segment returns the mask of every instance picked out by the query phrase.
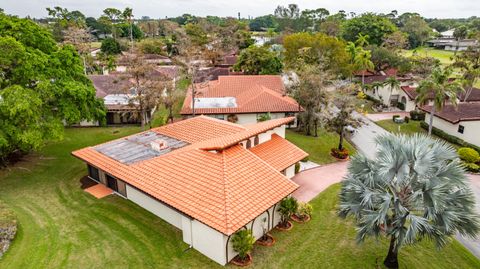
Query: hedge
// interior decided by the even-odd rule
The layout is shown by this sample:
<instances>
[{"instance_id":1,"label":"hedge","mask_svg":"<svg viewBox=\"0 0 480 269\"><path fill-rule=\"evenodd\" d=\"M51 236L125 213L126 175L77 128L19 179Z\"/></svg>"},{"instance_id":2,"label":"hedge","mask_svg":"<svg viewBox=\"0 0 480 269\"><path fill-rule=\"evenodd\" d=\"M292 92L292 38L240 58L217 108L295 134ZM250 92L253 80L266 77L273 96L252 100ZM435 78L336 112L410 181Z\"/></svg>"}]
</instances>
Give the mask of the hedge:
<instances>
[{"instance_id":1,"label":"hedge","mask_svg":"<svg viewBox=\"0 0 480 269\"><path fill-rule=\"evenodd\" d=\"M425 117L426 113L422 111L415 110L411 110L413 111L410 111L410 117L412 120L419 121L424 121L425 119Z\"/></svg>"},{"instance_id":2,"label":"hedge","mask_svg":"<svg viewBox=\"0 0 480 269\"><path fill-rule=\"evenodd\" d=\"M478 152L480 153L480 147L477 146L469 143L455 136L448 134L445 132L435 127L432 128L432 133L437 136L451 143L459 145L465 147L473 148L474 149ZM428 130L429 125L426 122L422 121L421 123L420 121L420 126L426 130Z\"/></svg>"}]
</instances>

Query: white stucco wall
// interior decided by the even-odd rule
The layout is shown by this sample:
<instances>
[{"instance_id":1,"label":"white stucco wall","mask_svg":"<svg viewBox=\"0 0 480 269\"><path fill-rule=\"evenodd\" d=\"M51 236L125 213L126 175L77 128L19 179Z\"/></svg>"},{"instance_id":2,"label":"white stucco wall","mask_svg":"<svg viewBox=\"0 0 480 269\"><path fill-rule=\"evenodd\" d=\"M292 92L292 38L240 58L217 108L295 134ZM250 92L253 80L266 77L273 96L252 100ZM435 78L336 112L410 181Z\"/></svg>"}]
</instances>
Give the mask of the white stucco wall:
<instances>
[{"instance_id":1,"label":"white stucco wall","mask_svg":"<svg viewBox=\"0 0 480 269\"><path fill-rule=\"evenodd\" d=\"M140 206L156 215L164 220L169 223L182 230L182 214L175 210L152 198L127 184L126 186L127 198Z\"/></svg>"},{"instance_id":2,"label":"white stucco wall","mask_svg":"<svg viewBox=\"0 0 480 269\"><path fill-rule=\"evenodd\" d=\"M257 123L257 115L255 114L237 114L238 120L236 123L238 124L245 125ZM228 116L225 116L225 120L226 118Z\"/></svg>"},{"instance_id":3,"label":"white stucco wall","mask_svg":"<svg viewBox=\"0 0 480 269\"><path fill-rule=\"evenodd\" d=\"M227 263L226 258L226 252L224 240L225 235L206 225L196 220L192 220L192 245L195 249L201 253L219 264L224 265Z\"/></svg>"},{"instance_id":4,"label":"white stucco wall","mask_svg":"<svg viewBox=\"0 0 480 269\"><path fill-rule=\"evenodd\" d=\"M290 179L295 176L295 164L289 167L285 170L285 176Z\"/></svg>"},{"instance_id":5,"label":"white stucco wall","mask_svg":"<svg viewBox=\"0 0 480 269\"><path fill-rule=\"evenodd\" d=\"M257 120L258 114L256 113L248 113L246 114L236 114L238 119L239 120L235 123L238 124L243 125L247 125L254 124L258 122ZM209 116L215 118L219 118L225 120L227 120L229 114L208 114L205 116ZM271 119L277 119L286 117L286 113L270 113ZM292 128L296 127L296 118L295 121L290 125ZM298 114L297 112L295 116Z\"/></svg>"},{"instance_id":6,"label":"white stucco wall","mask_svg":"<svg viewBox=\"0 0 480 269\"><path fill-rule=\"evenodd\" d=\"M402 98L405 98L406 101L405 106L405 111L407 112L411 112L409 111L415 110L416 105L414 101L415 100L410 100L409 96L404 92L400 90L398 102L402 102Z\"/></svg>"},{"instance_id":7,"label":"white stucco wall","mask_svg":"<svg viewBox=\"0 0 480 269\"><path fill-rule=\"evenodd\" d=\"M449 134L457 137L467 142L475 145L480 147L480 121L462 121L456 124L453 124L438 117L434 117L433 126ZM464 126L464 134L458 132L459 125ZM426 114L425 121L428 125L430 118L430 114Z\"/></svg>"}]
</instances>

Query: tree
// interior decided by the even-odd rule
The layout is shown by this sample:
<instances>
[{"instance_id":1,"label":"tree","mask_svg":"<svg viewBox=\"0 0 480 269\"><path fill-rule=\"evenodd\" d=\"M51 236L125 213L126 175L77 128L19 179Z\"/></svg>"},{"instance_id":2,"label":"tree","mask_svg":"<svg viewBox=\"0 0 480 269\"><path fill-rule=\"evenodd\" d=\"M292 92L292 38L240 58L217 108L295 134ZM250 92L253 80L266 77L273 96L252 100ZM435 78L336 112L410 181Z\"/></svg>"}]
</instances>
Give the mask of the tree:
<instances>
[{"instance_id":1,"label":"tree","mask_svg":"<svg viewBox=\"0 0 480 269\"><path fill-rule=\"evenodd\" d=\"M209 40L207 34L198 24L189 23L185 25L185 29L186 33L189 37L191 40L191 42L197 46L202 46L207 44Z\"/></svg>"},{"instance_id":2,"label":"tree","mask_svg":"<svg viewBox=\"0 0 480 269\"><path fill-rule=\"evenodd\" d=\"M479 217L475 210L475 200L463 168L454 149L448 144L426 136L418 134L414 136L398 136L390 135L376 137L377 150L376 159L368 159L365 155L360 155L352 159L346 177L343 182L339 197L340 201L339 216L344 218L350 215L355 218L357 229L357 242L363 242L367 236L379 237L383 235L390 239L390 246L384 264L387 268L398 268L398 253L402 246L416 243L424 238L432 239L440 247L446 245L450 237L454 236L457 232L463 235L475 237L479 230Z\"/></svg>"},{"instance_id":3,"label":"tree","mask_svg":"<svg viewBox=\"0 0 480 269\"><path fill-rule=\"evenodd\" d=\"M383 70L387 67L393 68L397 68L401 66L407 59L395 52L385 47L371 46L367 48L371 53L371 60L374 65L375 70L379 71Z\"/></svg>"},{"instance_id":4,"label":"tree","mask_svg":"<svg viewBox=\"0 0 480 269\"><path fill-rule=\"evenodd\" d=\"M0 59L0 163L5 163L12 154L25 153L38 149L48 140L62 139L64 124L70 125L84 120L105 122L105 110L102 101L95 97L95 91L90 80L84 74L80 57L72 45L58 46L49 31L28 19L22 19L0 13L0 48L2 52Z\"/></svg>"},{"instance_id":5,"label":"tree","mask_svg":"<svg viewBox=\"0 0 480 269\"><path fill-rule=\"evenodd\" d=\"M133 82L133 87L135 94L133 94L129 101L129 105L135 108L139 112L138 116L140 120L142 128L145 128L146 122L148 117L147 113L157 107L165 90L164 78L151 75L154 70L154 66L146 62L143 56L140 52L136 51L134 53L128 54L127 58L128 66L125 78ZM127 93L131 92L131 87L124 89Z\"/></svg>"},{"instance_id":6,"label":"tree","mask_svg":"<svg viewBox=\"0 0 480 269\"><path fill-rule=\"evenodd\" d=\"M237 71L241 71L249 75L266 75L270 74L272 75L281 73L283 67L282 63L276 54L276 53L269 51L269 49L265 47L251 46L248 48L243 50L240 54L234 68Z\"/></svg>"},{"instance_id":7,"label":"tree","mask_svg":"<svg viewBox=\"0 0 480 269\"><path fill-rule=\"evenodd\" d=\"M253 31L264 31L267 29L271 29L278 30L279 25L278 24L275 17L272 15L264 15L266 16L257 17L254 19L250 21L249 26L250 30Z\"/></svg>"},{"instance_id":8,"label":"tree","mask_svg":"<svg viewBox=\"0 0 480 269\"><path fill-rule=\"evenodd\" d=\"M179 101L183 100L184 94L182 90L177 87L175 79L174 81L166 81L163 83L164 89L160 99L160 103L164 105L168 112L167 121L170 121L170 123L173 123L174 119L174 111L173 111L175 107L178 103Z\"/></svg>"},{"instance_id":9,"label":"tree","mask_svg":"<svg viewBox=\"0 0 480 269\"><path fill-rule=\"evenodd\" d=\"M374 65L372 61L371 60L371 51L365 50L361 48L358 48L356 55L354 59L354 64L356 68L355 69L365 71L374 69ZM362 72L362 85L366 84L365 83L365 72Z\"/></svg>"},{"instance_id":10,"label":"tree","mask_svg":"<svg viewBox=\"0 0 480 269\"><path fill-rule=\"evenodd\" d=\"M232 246L233 250L237 252L239 257L241 261L245 261L247 259L248 255L251 251L255 242L255 238L253 237L252 232L251 230L242 230L244 229L237 231L232 237Z\"/></svg>"},{"instance_id":11,"label":"tree","mask_svg":"<svg viewBox=\"0 0 480 269\"><path fill-rule=\"evenodd\" d=\"M54 24L52 26L52 32L54 37L56 41L61 42L64 40L64 33L67 29L71 27L80 28L85 28L86 22L85 23L86 17L79 11L69 11L68 9L57 6L53 8L46 8L47 11L50 18L54 20Z\"/></svg>"},{"instance_id":12,"label":"tree","mask_svg":"<svg viewBox=\"0 0 480 269\"><path fill-rule=\"evenodd\" d=\"M386 48L394 52L396 52L403 49L407 47L407 38L405 33L398 31L396 31L384 37L382 45Z\"/></svg>"},{"instance_id":13,"label":"tree","mask_svg":"<svg viewBox=\"0 0 480 269\"><path fill-rule=\"evenodd\" d=\"M121 17L123 13L119 10L115 8L108 8L103 10L103 14L100 18L99 20L103 23L107 24L111 27L111 31L114 39L118 38L117 37L117 30L115 25Z\"/></svg>"},{"instance_id":14,"label":"tree","mask_svg":"<svg viewBox=\"0 0 480 269\"><path fill-rule=\"evenodd\" d=\"M111 55L121 54L121 49L120 44L118 41L113 38L107 38L103 40L101 44L101 51L106 54Z\"/></svg>"},{"instance_id":15,"label":"tree","mask_svg":"<svg viewBox=\"0 0 480 269\"><path fill-rule=\"evenodd\" d=\"M455 55L458 50L459 48L459 43L461 40L466 38L468 33L468 28L464 25L462 25L460 26L454 30L453 35L453 36L457 41L457 45L455 51Z\"/></svg>"},{"instance_id":16,"label":"tree","mask_svg":"<svg viewBox=\"0 0 480 269\"><path fill-rule=\"evenodd\" d=\"M312 31L318 31L320 25L330 14L328 10L324 8L320 8L312 10L307 9L302 11L301 13L300 20L302 20L303 26L302 25L303 30Z\"/></svg>"},{"instance_id":17,"label":"tree","mask_svg":"<svg viewBox=\"0 0 480 269\"><path fill-rule=\"evenodd\" d=\"M142 39L144 35L142 31L138 26L134 24L121 23L116 25L117 28L119 32L119 36L121 37L130 39L131 45L132 43L133 45L132 40L137 40Z\"/></svg>"},{"instance_id":18,"label":"tree","mask_svg":"<svg viewBox=\"0 0 480 269\"><path fill-rule=\"evenodd\" d=\"M470 47L468 49L460 54L457 54L453 66L461 69L463 81L464 82L465 94L462 101L467 101L470 95L474 89L474 85L479 81L480 77L480 51L478 48Z\"/></svg>"},{"instance_id":19,"label":"tree","mask_svg":"<svg viewBox=\"0 0 480 269\"><path fill-rule=\"evenodd\" d=\"M290 4L286 7L278 5L276 9L275 8L274 14L279 25L279 29L283 31L288 30L298 30L300 27L299 23L298 25L300 14L300 10L297 4Z\"/></svg>"},{"instance_id":20,"label":"tree","mask_svg":"<svg viewBox=\"0 0 480 269\"><path fill-rule=\"evenodd\" d=\"M304 111L300 113L300 121L299 128L302 128L306 135L311 135L311 129L314 128L314 136L318 136L317 132L320 120L320 112L327 107L330 100L330 95L327 89L327 83L330 77L328 73L323 71L319 66L305 64L297 71L299 79L292 83L288 89L289 93L299 104L304 110Z\"/></svg>"},{"instance_id":21,"label":"tree","mask_svg":"<svg viewBox=\"0 0 480 269\"><path fill-rule=\"evenodd\" d=\"M319 27L319 32L323 33L329 36L336 37L340 36L341 28L341 20L337 19L333 14L333 16L329 16L325 21L321 22L321 23Z\"/></svg>"},{"instance_id":22,"label":"tree","mask_svg":"<svg viewBox=\"0 0 480 269\"><path fill-rule=\"evenodd\" d=\"M149 54L166 55L167 53L163 48L165 45L164 41L158 38L148 38L141 40L137 45L137 47L141 52L145 54Z\"/></svg>"},{"instance_id":23,"label":"tree","mask_svg":"<svg viewBox=\"0 0 480 269\"><path fill-rule=\"evenodd\" d=\"M400 29L404 32L408 34L409 48L415 48L421 46L423 46L425 41L430 37L431 33L431 29L422 17L418 15L412 15L405 19L403 27Z\"/></svg>"},{"instance_id":24,"label":"tree","mask_svg":"<svg viewBox=\"0 0 480 269\"><path fill-rule=\"evenodd\" d=\"M414 56L410 58L411 64L411 71L418 76L423 79L427 78L431 74L434 69L440 65L440 61L436 58L430 57L423 57L416 55L414 55Z\"/></svg>"},{"instance_id":25,"label":"tree","mask_svg":"<svg viewBox=\"0 0 480 269\"><path fill-rule=\"evenodd\" d=\"M337 89L340 93L334 100L334 104L336 108L325 115L325 119L327 128L339 134L339 141L337 149L340 151L344 150L343 143L345 135L345 128L348 126L355 128L359 127L362 123L361 119L354 116L353 113L355 110L355 97L352 93L356 92L356 88L352 85L350 85Z\"/></svg>"},{"instance_id":26,"label":"tree","mask_svg":"<svg viewBox=\"0 0 480 269\"><path fill-rule=\"evenodd\" d=\"M87 73L87 62L86 58L87 58L90 52L90 44L92 37L89 32L85 29L72 26L68 28L64 32L64 43L73 45L79 54L82 59L84 67L84 72L86 76Z\"/></svg>"},{"instance_id":27,"label":"tree","mask_svg":"<svg viewBox=\"0 0 480 269\"><path fill-rule=\"evenodd\" d=\"M360 16L344 21L342 28L342 36L345 40L349 41L353 41L357 40L359 34L368 35L368 40L369 44L381 45L385 37L394 32L397 31L397 27L388 19L382 16L371 13L365 13Z\"/></svg>"},{"instance_id":28,"label":"tree","mask_svg":"<svg viewBox=\"0 0 480 269\"><path fill-rule=\"evenodd\" d=\"M308 64L309 65L316 65L335 74L341 74L345 76L349 75L350 71L349 62L348 64L349 57L345 49L346 44L345 42L334 37L328 36L322 33L310 34L312 33L295 33L284 37L283 41L285 62L288 67L294 68L298 65Z\"/></svg>"},{"instance_id":29,"label":"tree","mask_svg":"<svg viewBox=\"0 0 480 269\"><path fill-rule=\"evenodd\" d=\"M445 105L447 101L454 106L457 106L458 102L458 95L463 89L458 81L449 81L453 73L453 69L450 67L445 68L437 67L433 71L430 77L420 82L417 92L416 103L421 105L432 99L433 103L430 113L429 126L428 134L431 135L433 126L433 120L436 111L441 111Z\"/></svg>"},{"instance_id":30,"label":"tree","mask_svg":"<svg viewBox=\"0 0 480 269\"><path fill-rule=\"evenodd\" d=\"M129 35L133 48L133 16L133 9L128 7L126 7L122 13L121 16L124 21L128 25L130 29L129 33L128 37ZM142 31L137 27L136 27L137 31ZM138 36L137 38L139 38Z\"/></svg>"},{"instance_id":31,"label":"tree","mask_svg":"<svg viewBox=\"0 0 480 269\"><path fill-rule=\"evenodd\" d=\"M383 83L383 85L389 87L390 89L390 93L388 102L389 104L391 103L391 99L392 95L394 89L399 89L401 85L400 81L399 80L398 81L396 77L392 76L393 77L388 77Z\"/></svg>"}]
</instances>

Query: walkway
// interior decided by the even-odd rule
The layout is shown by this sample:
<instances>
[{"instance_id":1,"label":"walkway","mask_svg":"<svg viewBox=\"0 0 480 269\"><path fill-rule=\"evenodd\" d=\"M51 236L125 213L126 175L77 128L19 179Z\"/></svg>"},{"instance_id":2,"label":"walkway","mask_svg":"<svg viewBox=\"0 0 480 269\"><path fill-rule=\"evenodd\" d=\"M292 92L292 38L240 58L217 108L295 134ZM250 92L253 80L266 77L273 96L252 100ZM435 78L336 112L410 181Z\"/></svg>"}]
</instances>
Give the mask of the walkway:
<instances>
[{"instance_id":1,"label":"walkway","mask_svg":"<svg viewBox=\"0 0 480 269\"><path fill-rule=\"evenodd\" d=\"M373 122L389 119L393 119L391 118L395 115L400 115L403 119L405 116L409 116L409 113L407 112L386 112L384 113L379 113L367 114L366 117L372 121L375 121Z\"/></svg>"},{"instance_id":2,"label":"walkway","mask_svg":"<svg viewBox=\"0 0 480 269\"><path fill-rule=\"evenodd\" d=\"M341 181L347 172L348 162L338 162L330 164L321 166L303 171L294 176L292 180L301 186L292 195L300 201L307 202L311 200L315 197L321 192L326 189L330 186Z\"/></svg>"}]
</instances>

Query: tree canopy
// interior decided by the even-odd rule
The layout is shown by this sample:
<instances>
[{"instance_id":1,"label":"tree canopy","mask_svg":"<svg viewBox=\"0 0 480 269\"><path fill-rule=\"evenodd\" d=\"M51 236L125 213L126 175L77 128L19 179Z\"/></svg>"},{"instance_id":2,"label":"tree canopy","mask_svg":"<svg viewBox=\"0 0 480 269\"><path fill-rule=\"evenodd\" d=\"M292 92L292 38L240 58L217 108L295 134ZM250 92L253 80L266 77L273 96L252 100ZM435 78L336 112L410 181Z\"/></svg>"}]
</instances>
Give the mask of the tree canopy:
<instances>
[{"instance_id":1,"label":"tree canopy","mask_svg":"<svg viewBox=\"0 0 480 269\"><path fill-rule=\"evenodd\" d=\"M21 19L0 13L0 47L2 54L0 62L0 162L5 160L11 154L17 152L26 152L37 149L43 145L44 141L52 139L58 139L62 137L63 124L73 124L85 120L102 120L105 116L103 103L95 97L95 91L89 79L84 75L83 64L77 52L71 45L57 46L50 32L28 19Z\"/></svg>"},{"instance_id":2,"label":"tree canopy","mask_svg":"<svg viewBox=\"0 0 480 269\"><path fill-rule=\"evenodd\" d=\"M238 71L242 71L246 74L253 75L258 75L279 74L282 70L283 66L282 63L278 57L275 52L270 51L267 47L250 46L242 51L239 56L237 62L234 66L234 69Z\"/></svg>"},{"instance_id":3,"label":"tree canopy","mask_svg":"<svg viewBox=\"0 0 480 269\"><path fill-rule=\"evenodd\" d=\"M397 30L397 28L390 20L383 16L378 15L373 13L365 13L361 15L345 21L342 26L342 36L345 40L350 41L355 41L360 34L365 36L368 35L368 40L369 44L381 45L384 39L387 35L391 34Z\"/></svg>"}]
</instances>

